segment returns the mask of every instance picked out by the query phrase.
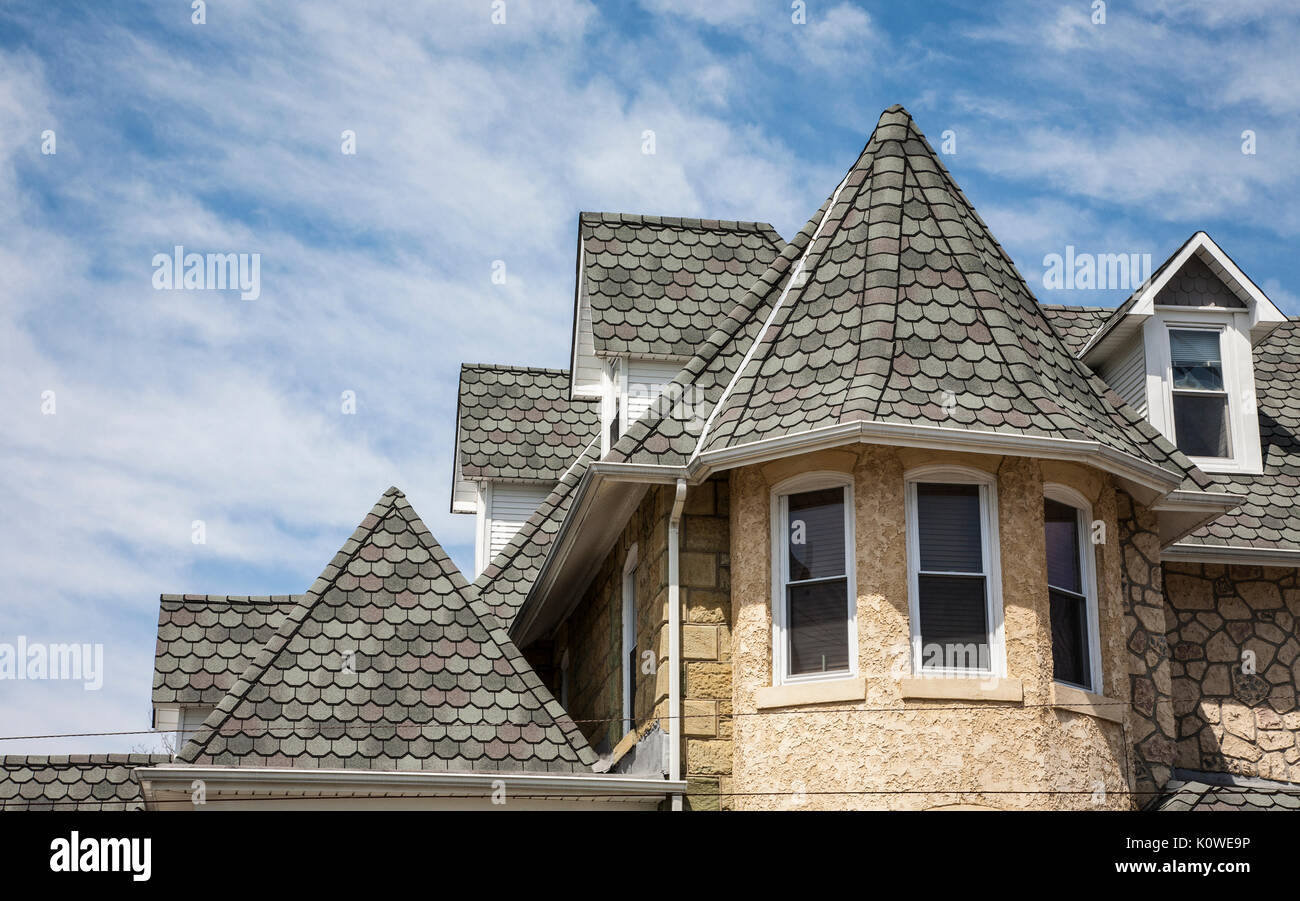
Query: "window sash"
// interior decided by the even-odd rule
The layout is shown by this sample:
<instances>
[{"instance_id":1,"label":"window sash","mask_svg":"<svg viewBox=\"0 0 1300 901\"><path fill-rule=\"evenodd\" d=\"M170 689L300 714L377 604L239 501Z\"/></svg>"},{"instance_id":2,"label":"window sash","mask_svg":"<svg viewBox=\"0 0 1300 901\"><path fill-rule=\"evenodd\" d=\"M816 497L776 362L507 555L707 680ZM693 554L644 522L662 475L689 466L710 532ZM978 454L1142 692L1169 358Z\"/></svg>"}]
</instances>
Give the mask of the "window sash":
<instances>
[{"instance_id":1,"label":"window sash","mask_svg":"<svg viewBox=\"0 0 1300 901\"><path fill-rule=\"evenodd\" d=\"M851 485L837 480L832 484L821 484L817 487L796 487L779 495L778 538L779 611L777 619L780 681L799 681L851 674L855 668L853 590L852 568L855 553ZM798 510L792 520L791 498L837 491L838 525L841 531L834 544L842 544L842 559L837 561L818 554L814 545L797 560L792 552L791 537L793 519L798 519ZM833 573L804 578L791 578L791 568L797 562L803 571L838 569ZM806 541L810 531L803 531ZM818 530L810 529L815 538ZM828 525L823 523L822 535Z\"/></svg>"},{"instance_id":2,"label":"window sash","mask_svg":"<svg viewBox=\"0 0 1300 901\"><path fill-rule=\"evenodd\" d=\"M917 621L914 625L914 643L919 651L916 668L922 672L951 672L988 673L994 670L995 625L991 608L991 574L989 520L990 516L989 485L937 480L909 482L916 520L909 536L914 542L916 609ZM925 540L938 534L932 531L927 535L922 491L926 487L960 489L958 496L974 496L978 508L970 526L977 529L978 569L953 570L924 568L920 562L928 556L952 556L941 553L927 554ZM979 582L978 613L983 627L977 632L962 632L959 628L945 635L936 619L949 621L966 616L973 622L976 612L972 598L938 595L926 590L943 584L944 579L954 586L962 581ZM939 664L927 663L931 656L927 651L935 644L941 645L944 650ZM977 646L977 665L971 666L966 651L972 639ZM947 608L937 606L946 602Z\"/></svg>"},{"instance_id":3,"label":"window sash","mask_svg":"<svg viewBox=\"0 0 1300 901\"><path fill-rule=\"evenodd\" d=\"M1095 634L1099 624L1096 618L1095 575L1089 565L1088 555L1090 546L1087 527L1087 511L1063 500L1048 496L1044 503L1045 516L1046 560L1051 560L1053 553L1052 542L1054 533L1047 528L1049 505L1054 504L1073 510L1075 520L1072 553L1077 562L1078 588L1059 586L1048 577L1049 624L1052 652L1054 681L1075 686L1088 691L1098 691L1096 662L1093 658L1099 647L1099 636Z\"/></svg>"}]
</instances>

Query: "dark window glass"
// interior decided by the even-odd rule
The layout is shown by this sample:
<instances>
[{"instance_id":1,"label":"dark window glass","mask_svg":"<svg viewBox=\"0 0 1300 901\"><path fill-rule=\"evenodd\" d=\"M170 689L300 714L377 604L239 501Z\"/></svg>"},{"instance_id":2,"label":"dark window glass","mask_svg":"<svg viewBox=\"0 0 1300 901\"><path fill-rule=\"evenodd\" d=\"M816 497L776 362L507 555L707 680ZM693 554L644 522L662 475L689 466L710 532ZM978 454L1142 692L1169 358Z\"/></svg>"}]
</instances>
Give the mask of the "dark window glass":
<instances>
[{"instance_id":1,"label":"dark window glass","mask_svg":"<svg viewBox=\"0 0 1300 901\"><path fill-rule=\"evenodd\" d=\"M788 499L787 541L789 552L789 578L791 582L845 575L845 527L844 490L839 487L791 495Z\"/></svg>"},{"instance_id":2,"label":"dark window glass","mask_svg":"<svg viewBox=\"0 0 1300 901\"><path fill-rule=\"evenodd\" d=\"M846 670L849 664L848 645L846 580L842 578L829 581L788 586L788 604L790 673L794 675Z\"/></svg>"},{"instance_id":3,"label":"dark window glass","mask_svg":"<svg viewBox=\"0 0 1300 901\"><path fill-rule=\"evenodd\" d=\"M848 607L846 555L845 489L837 487L789 495L787 499L786 535L788 580L786 588L789 674L796 675L847 670L849 663Z\"/></svg>"},{"instance_id":4,"label":"dark window glass","mask_svg":"<svg viewBox=\"0 0 1300 901\"><path fill-rule=\"evenodd\" d=\"M1091 687L1090 643L1087 601L1085 594L1081 566L1081 553L1085 549L1080 531L1078 509L1048 498L1044 503L1046 538L1046 549L1053 656L1053 679L1087 688Z\"/></svg>"},{"instance_id":5,"label":"dark window glass","mask_svg":"<svg viewBox=\"0 0 1300 901\"><path fill-rule=\"evenodd\" d=\"M1223 458L1230 456L1228 401L1227 395L1207 394L1188 394L1173 392L1175 432L1179 449L1189 456Z\"/></svg>"},{"instance_id":6,"label":"dark window glass","mask_svg":"<svg viewBox=\"0 0 1300 901\"><path fill-rule=\"evenodd\" d=\"M974 485L917 484L918 521L920 542L920 570L930 572L982 572L982 561L979 487Z\"/></svg>"}]
</instances>

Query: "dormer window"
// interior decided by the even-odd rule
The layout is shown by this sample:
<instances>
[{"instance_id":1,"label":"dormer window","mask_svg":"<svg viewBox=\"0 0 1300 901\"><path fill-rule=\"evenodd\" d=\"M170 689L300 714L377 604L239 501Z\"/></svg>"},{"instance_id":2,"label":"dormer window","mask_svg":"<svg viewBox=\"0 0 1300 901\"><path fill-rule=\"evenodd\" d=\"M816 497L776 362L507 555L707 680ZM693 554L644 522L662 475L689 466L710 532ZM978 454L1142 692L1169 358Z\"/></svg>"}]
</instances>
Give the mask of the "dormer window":
<instances>
[{"instance_id":1,"label":"dormer window","mask_svg":"<svg viewBox=\"0 0 1300 901\"><path fill-rule=\"evenodd\" d=\"M1078 354L1132 407L1204 472L1258 474L1264 470L1253 371L1253 348L1287 318L1204 232L1197 232L1127 301L1096 332Z\"/></svg>"},{"instance_id":2,"label":"dormer window","mask_svg":"<svg viewBox=\"0 0 1300 901\"><path fill-rule=\"evenodd\" d=\"M1226 388L1223 360L1223 330L1211 328L1169 328L1171 387L1175 443L1187 456L1220 459L1232 458L1230 415L1232 405Z\"/></svg>"}]
</instances>

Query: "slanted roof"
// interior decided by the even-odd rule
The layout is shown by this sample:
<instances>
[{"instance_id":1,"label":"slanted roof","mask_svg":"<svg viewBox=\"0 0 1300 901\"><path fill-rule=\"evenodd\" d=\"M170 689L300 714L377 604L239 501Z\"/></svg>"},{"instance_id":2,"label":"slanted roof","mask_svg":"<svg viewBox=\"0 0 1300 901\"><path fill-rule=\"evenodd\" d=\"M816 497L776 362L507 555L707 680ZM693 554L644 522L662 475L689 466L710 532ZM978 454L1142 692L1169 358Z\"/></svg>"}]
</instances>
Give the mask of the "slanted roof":
<instances>
[{"instance_id":1,"label":"slanted roof","mask_svg":"<svg viewBox=\"0 0 1300 901\"><path fill-rule=\"evenodd\" d=\"M481 364L466 365L461 367L458 407L456 479L556 483L599 429L599 404L589 399L569 399L569 370Z\"/></svg>"},{"instance_id":2,"label":"slanted roof","mask_svg":"<svg viewBox=\"0 0 1300 901\"><path fill-rule=\"evenodd\" d=\"M1182 545L1250 548L1259 551L1300 551L1300 322L1289 321L1279 326L1254 349L1255 382L1263 464L1262 475L1216 474L1209 476L1222 490L1246 496L1239 507L1178 542Z\"/></svg>"},{"instance_id":3,"label":"slanted roof","mask_svg":"<svg viewBox=\"0 0 1300 901\"><path fill-rule=\"evenodd\" d=\"M1234 776L1221 773L1190 773L1175 771L1174 777L1166 784L1164 793L1150 805L1150 809L1162 811L1300 811L1300 784Z\"/></svg>"},{"instance_id":4,"label":"slanted roof","mask_svg":"<svg viewBox=\"0 0 1300 901\"><path fill-rule=\"evenodd\" d=\"M143 806L141 787L134 773L134 768L169 763L172 757L165 754L98 754L94 755L0 755L0 810L120 810L137 809Z\"/></svg>"},{"instance_id":5,"label":"slanted roof","mask_svg":"<svg viewBox=\"0 0 1300 901\"><path fill-rule=\"evenodd\" d=\"M1045 304L1040 306L1047 319L1053 326L1071 354L1077 354L1116 309L1114 308L1091 306L1050 305Z\"/></svg>"},{"instance_id":6,"label":"slanted roof","mask_svg":"<svg viewBox=\"0 0 1300 901\"><path fill-rule=\"evenodd\" d=\"M597 759L581 734L520 654L499 620L482 603L397 489L390 487L178 757L184 763L276 767L586 772Z\"/></svg>"},{"instance_id":7,"label":"slanted roof","mask_svg":"<svg viewBox=\"0 0 1300 901\"><path fill-rule=\"evenodd\" d=\"M586 212L579 216L579 269L575 295L575 327L572 354L576 381L590 381L595 357L625 355L638 358L684 360L694 355L698 344L712 332L716 319L728 310L777 256L785 242L768 223Z\"/></svg>"},{"instance_id":8,"label":"slanted roof","mask_svg":"<svg viewBox=\"0 0 1300 901\"><path fill-rule=\"evenodd\" d=\"M473 589L484 605L509 629L526 597L536 580L555 537L572 502L575 490L588 466L599 457L599 437L591 442L563 476L557 485L511 540L485 568L473 584Z\"/></svg>"},{"instance_id":9,"label":"slanted roof","mask_svg":"<svg viewBox=\"0 0 1300 901\"><path fill-rule=\"evenodd\" d=\"M216 706L301 598L297 596L164 595L160 602L152 699L154 705Z\"/></svg>"},{"instance_id":10,"label":"slanted roof","mask_svg":"<svg viewBox=\"0 0 1300 901\"><path fill-rule=\"evenodd\" d=\"M750 318L746 323L724 322L682 374L687 380L713 371L714 381L742 355L742 365L707 416L696 454L809 433L823 427L859 422L964 430L968 432L1088 441L1165 472L1164 479L1205 479L1185 457L1070 354L1009 260L901 106L886 110L865 149L821 213L813 218L730 317ZM637 462L669 462L700 434L699 421L666 422L667 417L630 430L615 450ZM757 342L751 338L758 309L767 310ZM710 383L697 386L709 397Z\"/></svg>"}]
</instances>

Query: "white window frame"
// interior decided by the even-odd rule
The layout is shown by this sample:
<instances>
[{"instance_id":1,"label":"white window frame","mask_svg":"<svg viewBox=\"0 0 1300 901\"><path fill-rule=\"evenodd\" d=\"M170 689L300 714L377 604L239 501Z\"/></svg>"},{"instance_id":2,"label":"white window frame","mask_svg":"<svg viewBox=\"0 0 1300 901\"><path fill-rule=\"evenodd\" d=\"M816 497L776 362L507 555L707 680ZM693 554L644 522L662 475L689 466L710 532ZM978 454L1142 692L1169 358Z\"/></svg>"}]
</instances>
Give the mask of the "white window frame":
<instances>
[{"instance_id":1,"label":"white window frame","mask_svg":"<svg viewBox=\"0 0 1300 901\"><path fill-rule=\"evenodd\" d=\"M1091 527L1093 516L1091 504L1080 492L1067 486L1054 483L1046 483L1044 487L1044 497L1075 509L1078 517L1078 527L1081 580L1086 607L1088 632L1089 664L1091 685L1085 686L1054 680L1061 684L1085 690L1097 694L1103 694L1104 685L1101 652L1098 588L1096 568L1096 551L1091 536ZM1050 636L1050 615L1049 611L1049 640Z\"/></svg>"},{"instance_id":2,"label":"white window frame","mask_svg":"<svg viewBox=\"0 0 1300 901\"><path fill-rule=\"evenodd\" d=\"M983 470L962 466L936 465L916 468L905 473L906 499L905 507L910 628L913 673L918 676L978 677L983 676L1003 677L1007 675L1006 663L996 475ZM923 669L922 644L919 609L919 578L920 574L918 484L973 484L979 487L981 518L981 548L986 588L986 610L990 663L989 669L945 667Z\"/></svg>"},{"instance_id":3,"label":"white window frame","mask_svg":"<svg viewBox=\"0 0 1300 901\"><path fill-rule=\"evenodd\" d=\"M1188 457L1196 466L1206 473L1261 474L1263 470L1253 368L1253 351L1249 335L1249 313L1245 310L1204 307L1194 308L1162 306L1155 307L1156 314L1143 326L1147 366L1148 409L1152 424L1177 447L1177 440L1173 410L1173 384L1170 330L1217 330L1220 334L1220 348L1225 388L1228 398L1228 423L1231 458Z\"/></svg>"},{"instance_id":4,"label":"white window frame","mask_svg":"<svg viewBox=\"0 0 1300 901\"><path fill-rule=\"evenodd\" d=\"M633 544L629 550L624 564L621 587L622 633L622 651L619 668L621 685L623 735L633 730L636 674L634 666L631 673L624 671L629 665L630 655L636 650L637 636L636 581L638 560L637 545Z\"/></svg>"},{"instance_id":5,"label":"white window frame","mask_svg":"<svg viewBox=\"0 0 1300 901\"><path fill-rule=\"evenodd\" d=\"M858 661L855 513L853 476L847 473L831 471L818 471L803 474L784 480L772 488L770 496L771 522L771 597L773 685L831 681L857 677ZM848 646L848 669L830 672L794 675L789 673L787 591L789 560L787 545L788 497L792 495L827 488L842 488L844 492L845 564Z\"/></svg>"}]
</instances>

